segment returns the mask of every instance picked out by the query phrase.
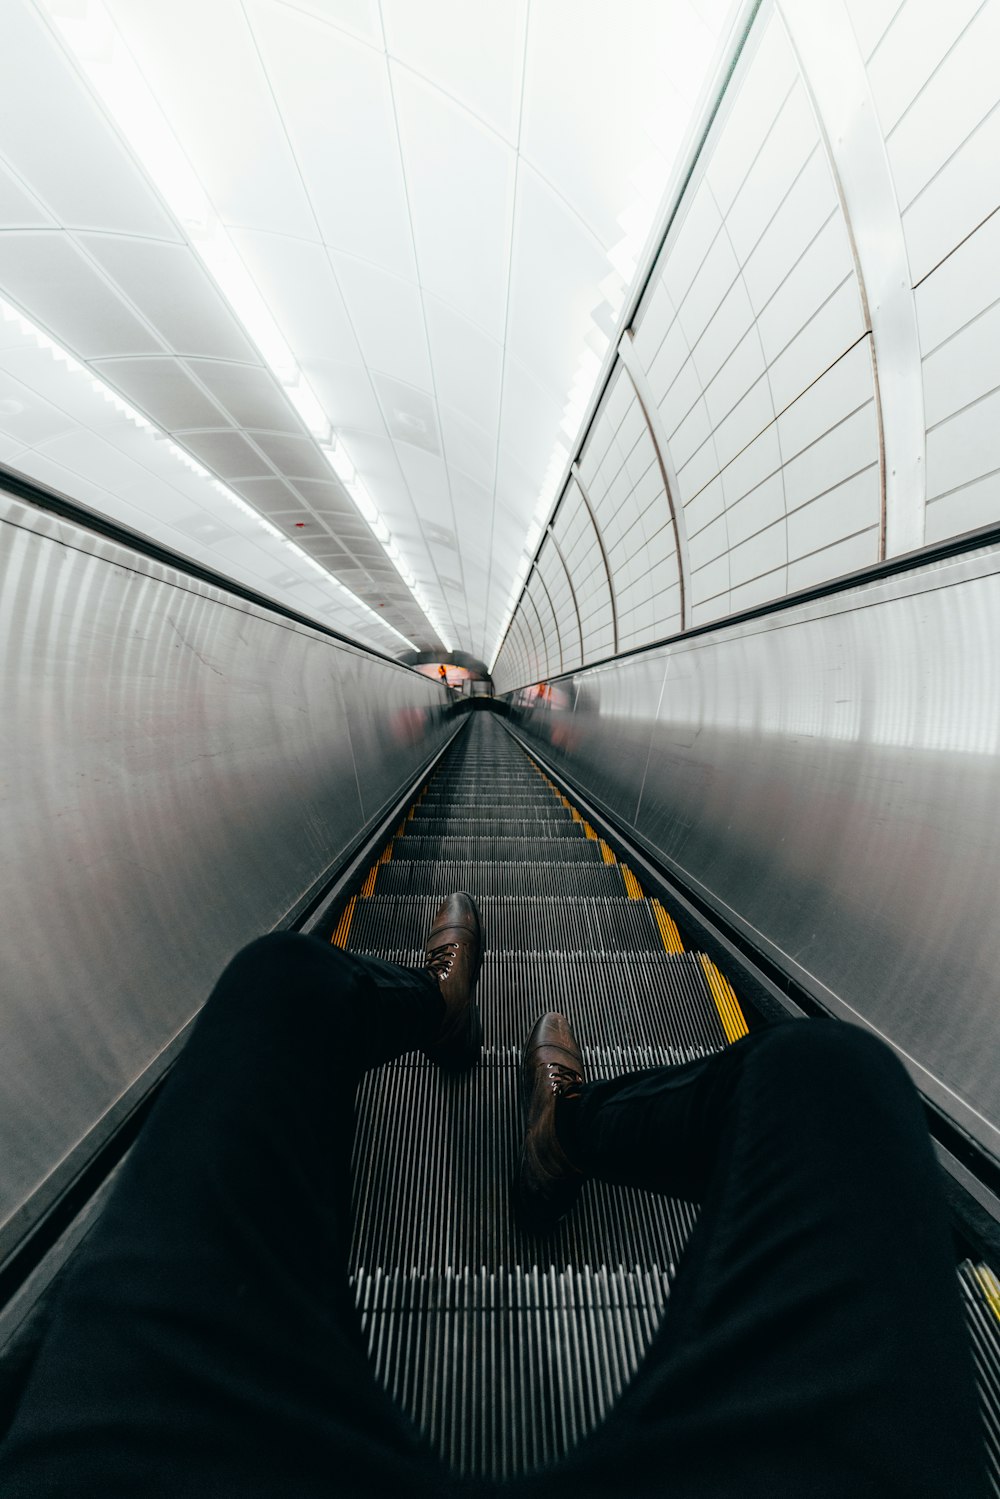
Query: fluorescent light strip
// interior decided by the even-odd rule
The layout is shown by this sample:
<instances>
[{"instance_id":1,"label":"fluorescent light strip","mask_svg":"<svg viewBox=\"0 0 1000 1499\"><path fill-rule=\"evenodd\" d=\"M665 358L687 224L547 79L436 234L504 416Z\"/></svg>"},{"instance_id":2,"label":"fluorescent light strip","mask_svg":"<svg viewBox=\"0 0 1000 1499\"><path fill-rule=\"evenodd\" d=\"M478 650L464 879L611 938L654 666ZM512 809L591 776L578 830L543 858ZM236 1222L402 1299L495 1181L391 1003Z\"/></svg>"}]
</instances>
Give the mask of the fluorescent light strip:
<instances>
[{"instance_id":1,"label":"fluorescent light strip","mask_svg":"<svg viewBox=\"0 0 1000 1499\"><path fill-rule=\"evenodd\" d=\"M151 439L163 442L173 458L207 483L230 504L251 518L265 532L321 576L325 583L332 585L365 616L370 616L373 623L397 637L408 648L416 650L416 645L367 604L356 596L327 569L246 501L213 475L187 451L128 403L121 396L11 304L0 298L0 319L16 324L22 334L50 353L54 360L65 365L68 371L85 377L92 390L106 401L128 421L149 433Z\"/></svg>"},{"instance_id":2,"label":"fluorescent light strip","mask_svg":"<svg viewBox=\"0 0 1000 1499\"><path fill-rule=\"evenodd\" d=\"M236 314L305 425L336 472L330 453L342 454L353 475L349 494L447 652L455 649L392 538L389 528L355 472L317 397L209 199L102 0L41 0L71 52L188 236L192 246Z\"/></svg>"}]
</instances>

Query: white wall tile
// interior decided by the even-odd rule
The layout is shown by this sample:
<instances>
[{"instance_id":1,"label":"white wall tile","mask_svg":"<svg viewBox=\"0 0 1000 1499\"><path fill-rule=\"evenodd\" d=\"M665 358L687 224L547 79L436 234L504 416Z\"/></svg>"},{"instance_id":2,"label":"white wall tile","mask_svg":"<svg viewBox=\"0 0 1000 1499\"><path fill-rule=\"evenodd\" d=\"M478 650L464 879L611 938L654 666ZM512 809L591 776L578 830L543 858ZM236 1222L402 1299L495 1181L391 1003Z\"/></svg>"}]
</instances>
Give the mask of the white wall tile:
<instances>
[{"instance_id":1,"label":"white wall tile","mask_svg":"<svg viewBox=\"0 0 1000 1499\"><path fill-rule=\"evenodd\" d=\"M795 178L813 151L818 139L817 127L803 85L796 83L779 113L773 129L764 144L726 218L726 227L737 257L743 264L766 230Z\"/></svg>"},{"instance_id":2,"label":"white wall tile","mask_svg":"<svg viewBox=\"0 0 1000 1499\"><path fill-rule=\"evenodd\" d=\"M831 296L771 364L769 374L776 409L780 411L799 395L863 335L864 329L856 284L852 276Z\"/></svg>"},{"instance_id":3,"label":"white wall tile","mask_svg":"<svg viewBox=\"0 0 1000 1499\"><path fill-rule=\"evenodd\" d=\"M728 211L742 186L773 122L797 76L796 65L781 23L772 15L751 42L750 62L726 113L718 142L714 145L707 176L722 212Z\"/></svg>"},{"instance_id":4,"label":"white wall tile","mask_svg":"<svg viewBox=\"0 0 1000 1499\"><path fill-rule=\"evenodd\" d=\"M784 487L780 473L774 473L727 510L726 521L731 545L736 546L760 531L766 529L785 515Z\"/></svg>"},{"instance_id":5,"label":"white wall tile","mask_svg":"<svg viewBox=\"0 0 1000 1499\"><path fill-rule=\"evenodd\" d=\"M847 7L863 57L867 60L885 33L896 12L900 9L905 0L846 0Z\"/></svg>"},{"instance_id":6,"label":"white wall tile","mask_svg":"<svg viewBox=\"0 0 1000 1499\"><path fill-rule=\"evenodd\" d=\"M758 310L765 306L832 214L840 212L838 198L825 153L817 143L743 266L743 274L753 307Z\"/></svg>"},{"instance_id":7,"label":"white wall tile","mask_svg":"<svg viewBox=\"0 0 1000 1499\"><path fill-rule=\"evenodd\" d=\"M1000 391L996 391L972 407L967 408L927 433L927 472L928 500L934 499L1000 469Z\"/></svg>"},{"instance_id":8,"label":"white wall tile","mask_svg":"<svg viewBox=\"0 0 1000 1499\"><path fill-rule=\"evenodd\" d=\"M871 565L878 561L878 527L839 542L825 550L813 553L788 565L788 591L793 592L820 584Z\"/></svg>"},{"instance_id":9,"label":"white wall tile","mask_svg":"<svg viewBox=\"0 0 1000 1499\"><path fill-rule=\"evenodd\" d=\"M922 353L926 356L953 334L1000 298L1000 214L995 214L962 244L916 288L914 292Z\"/></svg>"},{"instance_id":10,"label":"white wall tile","mask_svg":"<svg viewBox=\"0 0 1000 1499\"><path fill-rule=\"evenodd\" d=\"M903 213L903 226L914 284L920 281L997 207L1000 199L996 177L996 163L1000 156L1000 112L999 108L989 115L942 168L925 189Z\"/></svg>"},{"instance_id":11,"label":"white wall tile","mask_svg":"<svg viewBox=\"0 0 1000 1499\"><path fill-rule=\"evenodd\" d=\"M868 64L868 74L884 133L889 134L903 113L911 104L971 19L981 0L949 0L949 4L940 4L938 0L904 0Z\"/></svg>"},{"instance_id":12,"label":"white wall tile","mask_svg":"<svg viewBox=\"0 0 1000 1499\"><path fill-rule=\"evenodd\" d=\"M788 514L845 478L878 463L878 436L873 402L869 401L864 407L840 421L827 432L784 465L782 473Z\"/></svg>"},{"instance_id":13,"label":"white wall tile","mask_svg":"<svg viewBox=\"0 0 1000 1499\"><path fill-rule=\"evenodd\" d=\"M668 240L666 259L661 273L666 291L673 305L677 307L681 304L704 261L721 227L721 215L707 183L703 182L694 191L690 202Z\"/></svg>"},{"instance_id":14,"label":"white wall tile","mask_svg":"<svg viewBox=\"0 0 1000 1499\"><path fill-rule=\"evenodd\" d=\"M880 501L878 468L870 468L833 488L794 512L789 510L787 521L788 557L790 563L812 552L818 551L856 532L878 526Z\"/></svg>"},{"instance_id":15,"label":"white wall tile","mask_svg":"<svg viewBox=\"0 0 1000 1499\"><path fill-rule=\"evenodd\" d=\"M772 571L786 562L786 545L785 524L784 519L751 537L746 541L732 548L729 555L731 587L735 588L751 579Z\"/></svg>"},{"instance_id":16,"label":"white wall tile","mask_svg":"<svg viewBox=\"0 0 1000 1499\"><path fill-rule=\"evenodd\" d=\"M959 535L966 531L989 525L995 525L1000 518L1000 484L995 473L952 492L945 497L928 505L926 515L926 537L928 544Z\"/></svg>"},{"instance_id":17,"label":"white wall tile","mask_svg":"<svg viewBox=\"0 0 1000 1499\"><path fill-rule=\"evenodd\" d=\"M923 360L926 425L930 428L1000 387L1000 300Z\"/></svg>"}]
</instances>

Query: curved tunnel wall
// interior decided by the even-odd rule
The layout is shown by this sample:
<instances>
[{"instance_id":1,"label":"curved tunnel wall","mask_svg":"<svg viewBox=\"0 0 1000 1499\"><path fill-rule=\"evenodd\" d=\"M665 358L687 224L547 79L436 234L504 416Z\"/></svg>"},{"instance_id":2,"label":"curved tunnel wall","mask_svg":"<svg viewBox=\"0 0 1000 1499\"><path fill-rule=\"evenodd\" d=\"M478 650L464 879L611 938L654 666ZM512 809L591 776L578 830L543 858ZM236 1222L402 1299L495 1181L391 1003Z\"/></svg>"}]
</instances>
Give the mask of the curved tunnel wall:
<instances>
[{"instance_id":1,"label":"curved tunnel wall","mask_svg":"<svg viewBox=\"0 0 1000 1499\"><path fill-rule=\"evenodd\" d=\"M999 0L946 6L869 4L867 0L764 0L617 357L606 389L495 663L497 689L508 690L742 611L1000 519L1000 178L1000 112L994 60L1000 48Z\"/></svg>"},{"instance_id":2,"label":"curved tunnel wall","mask_svg":"<svg viewBox=\"0 0 1000 1499\"><path fill-rule=\"evenodd\" d=\"M447 693L435 682L247 602L9 497L0 494L0 721L7 772L1 792L5 855L0 867L0 991L2 995L3 1166L0 1170L0 1259L156 1075L226 961L242 943L287 921L451 732Z\"/></svg>"},{"instance_id":3,"label":"curved tunnel wall","mask_svg":"<svg viewBox=\"0 0 1000 1499\"><path fill-rule=\"evenodd\" d=\"M1000 111L994 62L1000 43L1000 3L870 5L860 0L764 0L628 330L494 667L497 690L511 694L521 721L584 789L829 1007L881 1030L910 1061L923 1088L995 1156L1000 1156L1000 1003L996 917L1000 731L995 650L1000 614L994 551L864 584L864 570L1000 521ZM789 596L859 573L857 588L788 608ZM727 626L730 616L780 601L773 615Z\"/></svg>"}]
</instances>

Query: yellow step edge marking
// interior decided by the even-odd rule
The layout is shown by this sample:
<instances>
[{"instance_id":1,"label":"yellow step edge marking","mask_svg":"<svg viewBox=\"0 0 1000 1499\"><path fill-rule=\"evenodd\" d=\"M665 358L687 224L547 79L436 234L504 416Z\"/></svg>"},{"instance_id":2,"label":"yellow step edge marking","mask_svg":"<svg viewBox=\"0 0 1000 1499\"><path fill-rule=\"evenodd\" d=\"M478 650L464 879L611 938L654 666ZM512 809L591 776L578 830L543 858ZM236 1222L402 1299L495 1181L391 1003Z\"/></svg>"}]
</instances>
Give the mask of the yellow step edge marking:
<instances>
[{"instance_id":1,"label":"yellow step edge marking","mask_svg":"<svg viewBox=\"0 0 1000 1499\"><path fill-rule=\"evenodd\" d=\"M585 835L588 840L597 841L597 835L592 826L584 819L583 824Z\"/></svg>"},{"instance_id":2,"label":"yellow step edge marking","mask_svg":"<svg viewBox=\"0 0 1000 1499\"><path fill-rule=\"evenodd\" d=\"M357 897L353 895L341 915L336 929L331 939L331 943L341 948L346 947L347 940L356 903Z\"/></svg>"},{"instance_id":3,"label":"yellow step edge marking","mask_svg":"<svg viewBox=\"0 0 1000 1499\"><path fill-rule=\"evenodd\" d=\"M974 1274L985 1299L996 1317L1000 1321L1000 1282L988 1266L982 1264L974 1268Z\"/></svg>"},{"instance_id":4,"label":"yellow step edge marking","mask_svg":"<svg viewBox=\"0 0 1000 1499\"><path fill-rule=\"evenodd\" d=\"M583 820L581 814L573 807L568 802L567 805L571 811L573 823L582 824Z\"/></svg>"},{"instance_id":5,"label":"yellow step edge marking","mask_svg":"<svg viewBox=\"0 0 1000 1499\"><path fill-rule=\"evenodd\" d=\"M387 864L391 861L393 850L393 839L386 846L379 858L378 863L383 865Z\"/></svg>"},{"instance_id":6,"label":"yellow step edge marking","mask_svg":"<svg viewBox=\"0 0 1000 1499\"><path fill-rule=\"evenodd\" d=\"M404 818L393 837L398 838L404 836L406 825L406 818Z\"/></svg>"},{"instance_id":7,"label":"yellow step edge marking","mask_svg":"<svg viewBox=\"0 0 1000 1499\"><path fill-rule=\"evenodd\" d=\"M629 867L623 863L619 866L621 870L628 895L631 900L639 900L643 899L643 893L638 881Z\"/></svg>"},{"instance_id":8,"label":"yellow step edge marking","mask_svg":"<svg viewBox=\"0 0 1000 1499\"><path fill-rule=\"evenodd\" d=\"M653 914L665 949L668 953L683 954L684 948L677 926L673 919L655 897L652 902Z\"/></svg>"},{"instance_id":9,"label":"yellow step edge marking","mask_svg":"<svg viewBox=\"0 0 1000 1499\"><path fill-rule=\"evenodd\" d=\"M617 863L616 855L605 841L602 838L599 843L604 865L613 865Z\"/></svg>"},{"instance_id":10,"label":"yellow step edge marking","mask_svg":"<svg viewBox=\"0 0 1000 1499\"><path fill-rule=\"evenodd\" d=\"M406 821L412 821L415 814L416 807L414 804L410 809L407 815Z\"/></svg>"},{"instance_id":11,"label":"yellow step edge marking","mask_svg":"<svg viewBox=\"0 0 1000 1499\"><path fill-rule=\"evenodd\" d=\"M378 860L370 870L362 887L361 892L362 897L366 898L371 897L374 893L378 870L380 865Z\"/></svg>"},{"instance_id":12,"label":"yellow step edge marking","mask_svg":"<svg viewBox=\"0 0 1000 1499\"><path fill-rule=\"evenodd\" d=\"M732 1042L749 1033L747 1024L734 992L728 982L708 956L699 953L699 960L704 972L711 993L717 1009L728 1041Z\"/></svg>"}]
</instances>

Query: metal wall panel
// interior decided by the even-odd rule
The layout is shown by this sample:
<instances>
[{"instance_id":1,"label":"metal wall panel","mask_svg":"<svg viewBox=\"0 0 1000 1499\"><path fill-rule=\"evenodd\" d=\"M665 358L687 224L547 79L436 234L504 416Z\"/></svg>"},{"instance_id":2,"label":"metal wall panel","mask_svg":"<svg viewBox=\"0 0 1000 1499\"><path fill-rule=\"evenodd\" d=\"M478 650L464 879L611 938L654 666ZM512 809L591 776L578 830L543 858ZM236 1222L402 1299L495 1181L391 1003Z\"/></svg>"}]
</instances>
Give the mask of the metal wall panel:
<instances>
[{"instance_id":1,"label":"metal wall panel","mask_svg":"<svg viewBox=\"0 0 1000 1499\"><path fill-rule=\"evenodd\" d=\"M280 617L9 498L0 496L0 726L4 857L0 865L0 1135L0 1253L86 1157L99 1133L197 1010L225 962L247 940L278 925L393 799L450 731L446 695L438 684Z\"/></svg>"},{"instance_id":2,"label":"metal wall panel","mask_svg":"<svg viewBox=\"0 0 1000 1499\"><path fill-rule=\"evenodd\" d=\"M887 1038L910 1064L920 1086L996 1157L1000 1152L1000 925L995 917L1000 864L1000 657L992 645L1000 634L1000 548L993 548L702 635L565 678L542 695L530 689L512 699L519 724L591 799L603 805L766 954L836 1013L861 1021Z\"/></svg>"}]
</instances>

